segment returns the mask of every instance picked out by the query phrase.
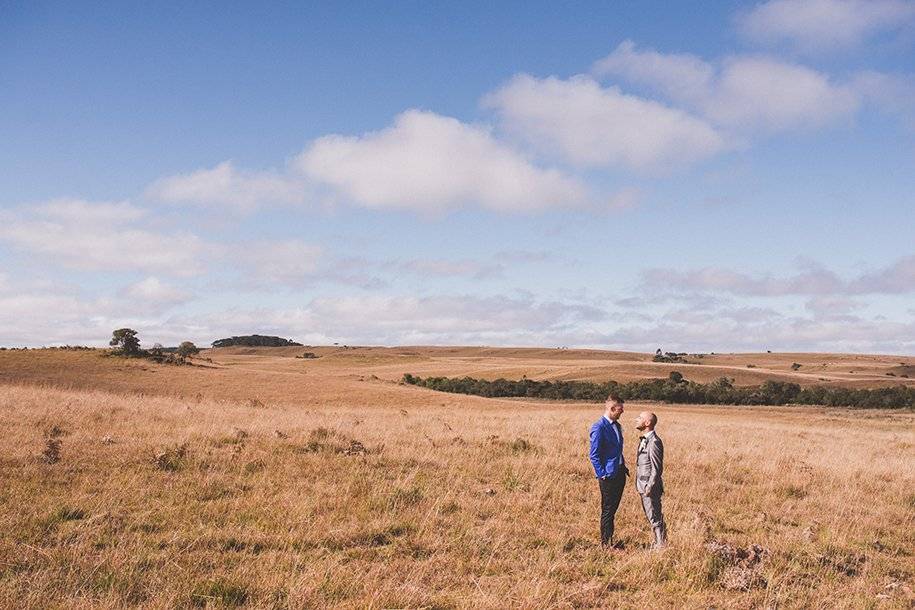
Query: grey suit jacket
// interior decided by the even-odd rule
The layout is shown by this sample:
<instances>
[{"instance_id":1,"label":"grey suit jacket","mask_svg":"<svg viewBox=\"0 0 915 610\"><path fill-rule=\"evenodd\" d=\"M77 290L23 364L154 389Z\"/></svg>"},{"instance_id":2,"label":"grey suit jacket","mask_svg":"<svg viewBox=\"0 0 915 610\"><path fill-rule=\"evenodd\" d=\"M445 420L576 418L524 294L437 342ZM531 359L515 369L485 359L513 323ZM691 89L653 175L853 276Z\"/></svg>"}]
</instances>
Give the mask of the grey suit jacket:
<instances>
[{"instance_id":1,"label":"grey suit jacket","mask_svg":"<svg viewBox=\"0 0 915 610\"><path fill-rule=\"evenodd\" d=\"M635 482L637 490L640 494L645 494L647 489L647 495L661 495L663 491L663 461L664 453L663 444L656 432L648 437L644 442L640 441L639 449L637 453Z\"/></svg>"}]
</instances>

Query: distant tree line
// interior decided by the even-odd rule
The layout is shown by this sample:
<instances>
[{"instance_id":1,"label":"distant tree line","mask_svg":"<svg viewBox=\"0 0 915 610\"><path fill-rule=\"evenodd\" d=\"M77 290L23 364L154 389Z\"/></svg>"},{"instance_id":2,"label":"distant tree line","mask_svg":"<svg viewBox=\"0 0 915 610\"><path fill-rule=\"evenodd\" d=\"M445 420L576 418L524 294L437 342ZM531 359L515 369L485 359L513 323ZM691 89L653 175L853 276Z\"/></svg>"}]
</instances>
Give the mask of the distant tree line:
<instances>
[{"instance_id":1,"label":"distant tree line","mask_svg":"<svg viewBox=\"0 0 915 610\"><path fill-rule=\"evenodd\" d=\"M683 352L664 352L659 348L658 348L653 358L652 357L653 362L666 363L691 363L686 359L687 353ZM698 362L695 362L695 364L702 364ZM697 357L702 357L701 355L697 355Z\"/></svg>"},{"instance_id":2,"label":"distant tree line","mask_svg":"<svg viewBox=\"0 0 915 610\"><path fill-rule=\"evenodd\" d=\"M260 347L275 347L302 346L302 344L291 340L275 336L264 336L255 334L244 336L235 336L217 340L212 343L212 347L217 348L235 346Z\"/></svg>"},{"instance_id":3,"label":"distant tree line","mask_svg":"<svg viewBox=\"0 0 915 610\"><path fill-rule=\"evenodd\" d=\"M117 356L147 358L159 363L176 364L186 364L188 357L195 355L200 351L193 342L187 341L182 342L176 347L165 347L158 343L154 344L152 348L148 350L142 349L140 343L137 332L129 328L121 328L113 331L109 345L113 348L112 354Z\"/></svg>"},{"instance_id":4,"label":"distant tree line","mask_svg":"<svg viewBox=\"0 0 915 610\"><path fill-rule=\"evenodd\" d=\"M423 378L408 374L403 375L403 383L440 391L491 397L515 397L562 400L604 401L612 391L627 400L648 400L689 404L766 405L792 404L868 408L915 408L915 387L897 386L874 389L858 389L829 386L815 386L803 388L795 383L769 380L758 386L738 387L733 385L733 380L725 377L706 384L685 380L681 373L674 371L665 379L639 380L621 383L612 380L602 383L579 381L538 381L525 378L518 380L497 379L492 381L467 377L460 378L434 377Z\"/></svg>"}]
</instances>

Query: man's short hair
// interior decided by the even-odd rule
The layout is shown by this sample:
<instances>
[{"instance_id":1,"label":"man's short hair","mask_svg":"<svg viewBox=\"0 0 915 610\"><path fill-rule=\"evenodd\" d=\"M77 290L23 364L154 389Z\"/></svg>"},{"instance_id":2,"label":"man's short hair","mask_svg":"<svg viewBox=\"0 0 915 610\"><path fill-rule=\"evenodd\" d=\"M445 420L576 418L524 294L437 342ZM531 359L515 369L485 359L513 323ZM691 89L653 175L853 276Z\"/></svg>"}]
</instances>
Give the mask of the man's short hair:
<instances>
[{"instance_id":1,"label":"man's short hair","mask_svg":"<svg viewBox=\"0 0 915 610\"><path fill-rule=\"evenodd\" d=\"M653 429L656 426L658 419L656 414L650 411L649 416L650 425Z\"/></svg>"},{"instance_id":2,"label":"man's short hair","mask_svg":"<svg viewBox=\"0 0 915 610\"><path fill-rule=\"evenodd\" d=\"M611 393L608 397L608 400L617 404L624 404L624 401L620 395L615 393Z\"/></svg>"}]
</instances>

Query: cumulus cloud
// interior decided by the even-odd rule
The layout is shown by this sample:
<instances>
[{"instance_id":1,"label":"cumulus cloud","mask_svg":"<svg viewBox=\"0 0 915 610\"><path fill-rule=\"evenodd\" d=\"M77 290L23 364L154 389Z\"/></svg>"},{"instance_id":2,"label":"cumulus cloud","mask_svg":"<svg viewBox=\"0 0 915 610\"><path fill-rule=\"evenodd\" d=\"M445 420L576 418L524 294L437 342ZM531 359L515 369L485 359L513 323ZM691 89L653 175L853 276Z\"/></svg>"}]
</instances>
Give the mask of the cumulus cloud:
<instances>
[{"instance_id":1,"label":"cumulus cloud","mask_svg":"<svg viewBox=\"0 0 915 610\"><path fill-rule=\"evenodd\" d=\"M184 174L162 178L148 187L146 191L147 197L165 202L207 205L247 212L266 205L281 204L302 204L306 197L306 185L302 179L288 172L268 171L245 171L237 169L231 161L225 161L210 169L203 169Z\"/></svg>"},{"instance_id":2,"label":"cumulus cloud","mask_svg":"<svg viewBox=\"0 0 915 610\"><path fill-rule=\"evenodd\" d=\"M716 130L700 119L657 102L622 93L617 87L604 88L587 76L575 76L566 80L551 77L542 79L524 74L516 76L499 89L484 98L484 105L494 109L509 132L547 154L557 153L568 162L582 167L622 167L640 169L661 165L689 163L715 154L726 148L724 140Z\"/></svg>"},{"instance_id":3,"label":"cumulus cloud","mask_svg":"<svg viewBox=\"0 0 915 610\"><path fill-rule=\"evenodd\" d=\"M689 54L663 53L650 49L637 49L634 41L626 40L619 44L615 50L607 56L595 62L592 68L592 73L599 77L614 76L621 77L635 84L651 86L673 99L688 100L699 100L708 96L717 76L715 67L699 57Z\"/></svg>"},{"instance_id":4,"label":"cumulus cloud","mask_svg":"<svg viewBox=\"0 0 915 610\"><path fill-rule=\"evenodd\" d=\"M665 54L652 50L638 50L632 41L624 41L608 56L595 63L592 71L597 75L619 77L633 83L654 89L674 101L685 105L715 124L734 131L778 130L827 124L852 115L860 105L860 95L852 85L835 83L826 75L808 67L763 56L733 56L713 64L689 54Z\"/></svg>"},{"instance_id":5,"label":"cumulus cloud","mask_svg":"<svg viewBox=\"0 0 915 610\"><path fill-rule=\"evenodd\" d=\"M310 179L329 187L341 197L356 204L372 208L405 209L433 213L468 204L476 204L496 211L521 212L580 204L586 200L586 189L583 184L557 170L537 167L522 155L494 138L486 128L461 122L456 119L421 110L409 110L398 116L391 127L359 136L330 135L315 140L296 160L296 167Z\"/></svg>"},{"instance_id":6,"label":"cumulus cloud","mask_svg":"<svg viewBox=\"0 0 915 610\"><path fill-rule=\"evenodd\" d=\"M852 47L880 33L895 31L912 25L915 20L915 2L907 0L770 0L756 5L753 9L740 15L737 20L740 31L750 39L759 42L789 42L804 51L828 51L846 47Z\"/></svg>"},{"instance_id":7,"label":"cumulus cloud","mask_svg":"<svg viewBox=\"0 0 915 610\"><path fill-rule=\"evenodd\" d=\"M17 207L0 217L0 240L22 251L49 259L71 269L91 271L132 271L163 272L179 275L194 275L203 269L202 258L206 245L192 233L162 234L139 227L137 221L145 217L145 211L128 203L97 203L81 200L55 200L44 204Z\"/></svg>"}]
</instances>

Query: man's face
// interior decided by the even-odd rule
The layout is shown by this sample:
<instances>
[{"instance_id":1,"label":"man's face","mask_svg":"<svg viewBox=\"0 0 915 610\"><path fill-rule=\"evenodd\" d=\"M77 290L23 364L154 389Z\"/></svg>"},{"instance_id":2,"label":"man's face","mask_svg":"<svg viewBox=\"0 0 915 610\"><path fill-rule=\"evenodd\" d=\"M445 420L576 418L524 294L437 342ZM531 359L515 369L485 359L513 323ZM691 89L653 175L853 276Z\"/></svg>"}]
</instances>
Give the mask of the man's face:
<instances>
[{"instance_id":1,"label":"man's face","mask_svg":"<svg viewBox=\"0 0 915 610\"><path fill-rule=\"evenodd\" d=\"M624 407L622 403L612 401L608 401L608 409L609 415L611 419L618 419L622 415L624 411Z\"/></svg>"},{"instance_id":2,"label":"man's face","mask_svg":"<svg viewBox=\"0 0 915 610\"><path fill-rule=\"evenodd\" d=\"M642 412L636 417L635 421L635 425L637 429L641 431L644 430L650 426L650 420L649 416L646 412Z\"/></svg>"}]
</instances>

